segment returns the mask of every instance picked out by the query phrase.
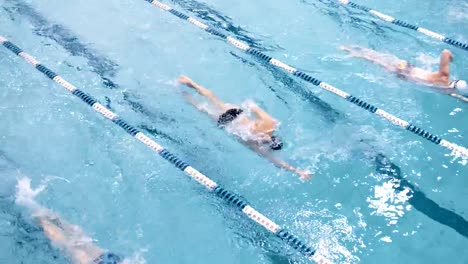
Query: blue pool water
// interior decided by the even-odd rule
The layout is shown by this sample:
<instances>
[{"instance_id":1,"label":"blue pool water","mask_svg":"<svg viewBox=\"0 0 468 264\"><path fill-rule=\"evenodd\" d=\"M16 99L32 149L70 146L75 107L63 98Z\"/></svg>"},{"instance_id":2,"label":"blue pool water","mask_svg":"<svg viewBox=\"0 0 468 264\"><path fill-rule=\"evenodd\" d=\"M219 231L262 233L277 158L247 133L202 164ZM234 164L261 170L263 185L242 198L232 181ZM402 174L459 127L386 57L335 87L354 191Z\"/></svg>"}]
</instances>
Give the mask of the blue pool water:
<instances>
[{"instance_id":1,"label":"blue pool water","mask_svg":"<svg viewBox=\"0 0 468 264\"><path fill-rule=\"evenodd\" d=\"M337 97L265 65L191 25L142 1L132 0L111 1L3 0L0 11L0 33L71 82L94 97L198 169L227 188L243 195L254 207L310 244L336 263L468 263L468 206L468 173L465 160L454 158L448 151L392 125ZM1 120L0 135L0 263L67 263L67 258L47 243L40 230L23 209L13 203L16 178L30 176L34 185L47 184L47 189L38 196L39 202L86 230L100 246L126 255L140 263L310 263L277 239L201 188L168 163L5 49L0 49ZM367 14L327 1L308 0L277 3L265 0L228 2L208 0L178 0L164 2L210 25L222 28L235 37L385 110L458 144L468 147L465 103L401 80L373 65L347 56L336 48L341 45L361 45L397 55L424 67L436 69L440 51L449 47L455 55L452 71L455 76L466 79L468 64L466 52L371 17ZM239 104L251 98L281 121L280 132L286 143L279 156L297 166L314 172L313 180L302 184L295 175L276 168L244 147L184 101L175 80L181 73L212 89L223 100ZM468 2L460 0L433 3L407 0L396 2L362 1L358 3L468 43Z\"/></svg>"}]
</instances>

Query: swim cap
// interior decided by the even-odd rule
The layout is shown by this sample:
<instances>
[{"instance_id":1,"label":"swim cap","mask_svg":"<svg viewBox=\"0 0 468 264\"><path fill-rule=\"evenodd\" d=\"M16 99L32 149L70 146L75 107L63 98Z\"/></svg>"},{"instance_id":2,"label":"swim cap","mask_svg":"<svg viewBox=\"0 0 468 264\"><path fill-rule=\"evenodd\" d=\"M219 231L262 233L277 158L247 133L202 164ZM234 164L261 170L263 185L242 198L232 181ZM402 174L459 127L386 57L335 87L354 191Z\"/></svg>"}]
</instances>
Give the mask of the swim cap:
<instances>
[{"instance_id":1,"label":"swim cap","mask_svg":"<svg viewBox=\"0 0 468 264\"><path fill-rule=\"evenodd\" d=\"M461 95L468 96L468 89L467 82L463 80L455 80L450 83L450 88L456 89Z\"/></svg>"},{"instance_id":2,"label":"swim cap","mask_svg":"<svg viewBox=\"0 0 468 264\"><path fill-rule=\"evenodd\" d=\"M278 150L282 149L283 143L280 138L276 136L272 136L271 139L270 148L273 150Z\"/></svg>"}]
</instances>

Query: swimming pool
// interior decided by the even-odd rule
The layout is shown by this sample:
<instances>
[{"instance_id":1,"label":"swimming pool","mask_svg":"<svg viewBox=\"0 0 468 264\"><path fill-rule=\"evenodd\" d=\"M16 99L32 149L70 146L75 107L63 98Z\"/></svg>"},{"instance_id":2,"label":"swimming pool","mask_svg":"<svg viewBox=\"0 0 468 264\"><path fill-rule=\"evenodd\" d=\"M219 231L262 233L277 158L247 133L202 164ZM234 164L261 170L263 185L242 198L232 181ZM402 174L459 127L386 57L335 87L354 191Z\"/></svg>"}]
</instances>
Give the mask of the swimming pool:
<instances>
[{"instance_id":1,"label":"swimming pool","mask_svg":"<svg viewBox=\"0 0 468 264\"><path fill-rule=\"evenodd\" d=\"M71 82L92 95L212 178L245 197L263 213L293 231L337 263L411 262L420 263L447 261L464 264L468 258L463 252L467 245L466 200L466 167L462 160L446 156L447 152L424 140L398 129L361 109L265 65L190 25L141 1L80 2L80 6L59 1L6 1L2 6L2 33ZM130 255L141 255L150 263L280 263L307 262L230 208L205 193L176 170L62 90L6 50L1 50L2 112L2 187L7 193L19 173L29 176L37 183L47 178L49 189L41 195L41 202L87 230L105 247ZM378 68L347 57L336 48L344 43L373 47L433 67L439 53L446 45L382 23L365 14L330 3L310 0L279 5L264 1L241 1L234 5L215 2L178 1L166 3L192 16L200 15L205 23L223 27L236 37L351 93L460 145L466 146L463 103L399 80ZM281 156L316 172L313 181L301 184L294 175L277 169L230 138L184 102L173 82L182 73L213 89L224 100L239 103L248 97L256 101L283 122L280 130L287 143ZM20 210L5 202L1 228L2 232L1 261L10 263L64 263L64 258L50 249L35 229L17 216ZM461 39L466 23L466 3L454 1L446 6L406 1L397 5L361 1L361 3ZM375 159L381 152L401 169L400 173L377 173ZM452 49L456 57L454 73L462 77L467 68L465 51ZM401 186L415 190L412 200L387 178L406 177Z\"/></svg>"}]
</instances>

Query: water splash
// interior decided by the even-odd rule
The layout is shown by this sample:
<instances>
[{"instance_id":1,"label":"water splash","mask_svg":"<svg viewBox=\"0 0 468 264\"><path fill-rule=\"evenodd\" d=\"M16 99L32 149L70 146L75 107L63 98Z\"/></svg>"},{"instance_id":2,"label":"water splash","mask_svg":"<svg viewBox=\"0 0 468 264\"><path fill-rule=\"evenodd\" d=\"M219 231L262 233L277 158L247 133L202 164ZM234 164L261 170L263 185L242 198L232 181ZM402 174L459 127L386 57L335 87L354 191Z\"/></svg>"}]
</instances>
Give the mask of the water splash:
<instances>
[{"instance_id":1,"label":"water splash","mask_svg":"<svg viewBox=\"0 0 468 264\"><path fill-rule=\"evenodd\" d=\"M384 216L387 220L389 225L396 225L398 221L405 213L405 211L409 211L411 208L411 206L406 204L410 197L411 190L406 187L401 188L399 179L392 179L385 182L380 186L374 186L374 197L368 197L367 201L369 204L369 208L374 210L370 215L375 215Z\"/></svg>"},{"instance_id":2,"label":"water splash","mask_svg":"<svg viewBox=\"0 0 468 264\"><path fill-rule=\"evenodd\" d=\"M147 263L143 256L148 250L149 249L143 248L132 254L133 255L125 259L120 263L125 264L145 264Z\"/></svg>"},{"instance_id":3,"label":"water splash","mask_svg":"<svg viewBox=\"0 0 468 264\"><path fill-rule=\"evenodd\" d=\"M361 248L366 248L361 236L356 234L356 228L350 224L348 218L345 216L334 213L326 209L316 210L302 209L304 210L299 211L294 223L302 230L307 230L307 232L311 241L316 241L315 246L318 252L335 263L357 263L361 260L355 254L360 252Z\"/></svg>"},{"instance_id":4,"label":"water splash","mask_svg":"<svg viewBox=\"0 0 468 264\"><path fill-rule=\"evenodd\" d=\"M29 209L34 212L40 211L41 207L35 200L35 197L43 191L46 187L46 185L42 184L38 187L36 189L32 189L31 186L31 181L29 178L25 177L18 180L16 188L17 191L15 200L16 204L21 205Z\"/></svg>"}]
</instances>

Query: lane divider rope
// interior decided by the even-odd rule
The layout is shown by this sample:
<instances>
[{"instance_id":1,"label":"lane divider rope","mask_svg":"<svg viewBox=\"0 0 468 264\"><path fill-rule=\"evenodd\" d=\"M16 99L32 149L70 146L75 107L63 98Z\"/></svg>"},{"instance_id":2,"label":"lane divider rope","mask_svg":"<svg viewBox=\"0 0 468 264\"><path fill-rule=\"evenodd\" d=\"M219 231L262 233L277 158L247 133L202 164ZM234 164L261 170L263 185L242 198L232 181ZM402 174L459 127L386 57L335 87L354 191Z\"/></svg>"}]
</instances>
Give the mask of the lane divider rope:
<instances>
[{"instance_id":1,"label":"lane divider rope","mask_svg":"<svg viewBox=\"0 0 468 264\"><path fill-rule=\"evenodd\" d=\"M419 32L425 35L443 42L447 43L451 45L468 51L468 43L464 43L460 41L447 37L439 33L434 32L425 28L416 26L401 20L372 9L352 2L348 0L338 0L339 3L346 5L359 10L367 12L377 17L382 20L390 23Z\"/></svg>"},{"instance_id":2,"label":"lane divider rope","mask_svg":"<svg viewBox=\"0 0 468 264\"><path fill-rule=\"evenodd\" d=\"M370 112L379 116L395 125L405 129L438 145L450 150L455 155L458 157L468 158L468 149L464 147L450 142L389 113L370 104L333 86L303 72L287 64L269 56L245 43L223 33L205 24L174 9L167 5L156 0L144 0L165 11L167 11L181 19L186 20L198 27L213 35L223 39L235 47L255 57L279 68L314 85L326 90Z\"/></svg>"},{"instance_id":3,"label":"lane divider rope","mask_svg":"<svg viewBox=\"0 0 468 264\"><path fill-rule=\"evenodd\" d=\"M269 231L274 234L287 244L297 250L306 257L320 264L333 264L330 261L300 240L300 239L259 212L252 207L240 196L220 186L215 182L167 150L156 142L122 119L119 116L108 109L91 96L77 88L41 63L4 37L0 36L0 43L6 48L24 59L42 73L63 87L68 91L80 99L106 118L122 128L129 134L156 152L162 157L174 165L200 184L231 205L235 206L249 218Z\"/></svg>"}]
</instances>

